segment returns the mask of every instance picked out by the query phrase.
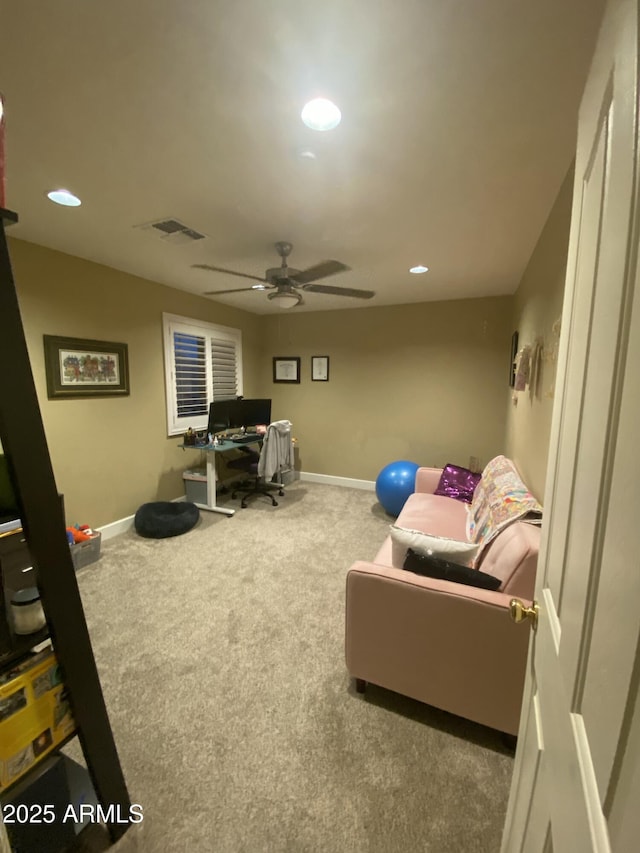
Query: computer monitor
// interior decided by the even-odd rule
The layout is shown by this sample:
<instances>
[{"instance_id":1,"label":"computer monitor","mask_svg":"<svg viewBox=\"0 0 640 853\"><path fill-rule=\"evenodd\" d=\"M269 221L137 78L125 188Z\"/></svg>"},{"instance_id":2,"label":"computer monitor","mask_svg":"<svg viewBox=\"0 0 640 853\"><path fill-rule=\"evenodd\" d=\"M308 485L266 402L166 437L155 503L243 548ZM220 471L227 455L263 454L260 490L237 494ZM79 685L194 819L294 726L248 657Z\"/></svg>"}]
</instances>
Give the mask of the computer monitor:
<instances>
[{"instance_id":1,"label":"computer monitor","mask_svg":"<svg viewBox=\"0 0 640 853\"><path fill-rule=\"evenodd\" d=\"M215 401L210 404L207 431L212 434L230 429L230 428L238 426L235 411L239 402L236 398L230 400L221 400Z\"/></svg>"},{"instance_id":2,"label":"computer monitor","mask_svg":"<svg viewBox=\"0 0 640 853\"><path fill-rule=\"evenodd\" d=\"M239 426L248 427L254 427L258 425L268 425L271 421L271 399L242 399L237 402L239 407L234 414L240 419Z\"/></svg>"},{"instance_id":3,"label":"computer monitor","mask_svg":"<svg viewBox=\"0 0 640 853\"><path fill-rule=\"evenodd\" d=\"M242 427L252 427L262 424L268 425L271 421L271 399L258 398L254 399L238 399L214 401L210 405L207 431L212 434L231 429L238 429Z\"/></svg>"}]
</instances>

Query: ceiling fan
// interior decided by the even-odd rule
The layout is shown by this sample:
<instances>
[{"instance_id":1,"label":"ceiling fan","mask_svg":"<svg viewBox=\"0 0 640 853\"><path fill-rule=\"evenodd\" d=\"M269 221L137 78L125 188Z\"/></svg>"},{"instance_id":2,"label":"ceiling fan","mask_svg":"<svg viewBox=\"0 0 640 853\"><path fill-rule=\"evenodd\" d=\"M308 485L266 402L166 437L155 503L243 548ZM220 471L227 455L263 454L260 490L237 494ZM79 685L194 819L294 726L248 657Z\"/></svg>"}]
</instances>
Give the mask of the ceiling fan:
<instances>
[{"instance_id":1,"label":"ceiling fan","mask_svg":"<svg viewBox=\"0 0 640 853\"><path fill-rule=\"evenodd\" d=\"M223 273L260 282L249 287L205 292L204 295L219 295L240 292L271 290L268 296L268 300L275 300L279 307L288 308L303 304L302 291L352 297L362 299L370 299L375 295L374 291L350 288L345 288L315 283L320 279L326 278L339 272L348 271L349 267L339 261L331 260L323 261L303 271L296 270L288 266L287 259L293 247L289 242L280 241L275 243L275 248L281 259L281 266L265 270L265 278L206 264L192 264L194 268Z\"/></svg>"}]
</instances>

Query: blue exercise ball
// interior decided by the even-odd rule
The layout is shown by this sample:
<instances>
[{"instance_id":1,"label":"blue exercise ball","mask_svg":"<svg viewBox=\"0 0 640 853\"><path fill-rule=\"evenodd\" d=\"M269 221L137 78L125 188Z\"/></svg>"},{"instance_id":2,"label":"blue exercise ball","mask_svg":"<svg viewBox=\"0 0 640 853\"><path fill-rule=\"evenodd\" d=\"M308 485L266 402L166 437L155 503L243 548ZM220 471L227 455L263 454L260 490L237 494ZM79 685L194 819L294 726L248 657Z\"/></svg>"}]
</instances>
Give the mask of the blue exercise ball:
<instances>
[{"instance_id":1,"label":"blue exercise ball","mask_svg":"<svg viewBox=\"0 0 640 853\"><path fill-rule=\"evenodd\" d=\"M415 478L419 465L413 462L405 460L399 460L388 464L380 472L376 480L376 495L383 508L391 515L397 517L407 499L415 490Z\"/></svg>"}]
</instances>

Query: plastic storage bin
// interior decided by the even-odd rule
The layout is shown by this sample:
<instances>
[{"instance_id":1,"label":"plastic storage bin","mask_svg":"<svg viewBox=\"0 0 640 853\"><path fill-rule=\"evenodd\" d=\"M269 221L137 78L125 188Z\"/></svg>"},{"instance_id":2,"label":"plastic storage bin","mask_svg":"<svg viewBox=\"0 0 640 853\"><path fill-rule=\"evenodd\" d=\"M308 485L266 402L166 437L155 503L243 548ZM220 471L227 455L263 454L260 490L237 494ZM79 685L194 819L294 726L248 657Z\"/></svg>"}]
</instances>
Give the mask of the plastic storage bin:
<instances>
[{"instance_id":1,"label":"plastic storage bin","mask_svg":"<svg viewBox=\"0 0 640 853\"><path fill-rule=\"evenodd\" d=\"M15 634L25 635L37 632L46 625L46 620L42 606L39 592L37 587L26 587L15 592L11 598L11 608Z\"/></svg>"},{"instance_id":2,"label":"plastic storage bin","mask_svg":"<svg viewBox=\"0 0 640 853\"><path fill-rule=\"evenodd\" d=\"M282 483L285 486L291 485L297 478L297 472L293 469L287 469L280 472L275 476L275 480Z\"/></svg>"},{"instance_id":3,"label":"plastic storage bin","mask_svg":"<svg viewBox=\"0 0 640 853\"><path fill-rule=\"evenodd\" d=\"M89 540L70 545L71 554L74 567L76 571L98 560L100 556L101 540L101 532L95 532Z\"/></svg>"},{"instance_id":4,"label":"plastic storage bin","mask_svg":"<svg viewBox=\"0 0 640 853\"><path fill-rule=\"evenodd\" d=\"M207 494L207 478L205 469L195 469L193 470L184 470L183 477L186 500L191 503L208 505Z\"/></svg>"}]
</instances>

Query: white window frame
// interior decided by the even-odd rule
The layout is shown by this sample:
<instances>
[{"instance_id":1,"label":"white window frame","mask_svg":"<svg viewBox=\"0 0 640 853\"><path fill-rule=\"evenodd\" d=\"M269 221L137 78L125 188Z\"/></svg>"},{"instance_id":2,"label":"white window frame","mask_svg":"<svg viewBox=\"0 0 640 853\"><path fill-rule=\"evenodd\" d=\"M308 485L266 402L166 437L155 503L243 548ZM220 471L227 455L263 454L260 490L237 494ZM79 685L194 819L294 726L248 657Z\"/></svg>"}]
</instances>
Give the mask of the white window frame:
<instances>
[{"instance_id":1,"label":"white window frame","mask_svg":"<svg viewBox=\"0 0 640 853\"><path fill-rule=\"evenodd\" d=\"M165 369L167 424L168 435L181 435L190 427L195 430L205 429L208 421L208 408L213 399L213 385L211 347L213 341L222 341L235 344L236 372L236 394L241 397L243 393L242 334L239 329L210 323L178 315L163 313L163 334ZM177 390L175 374L174 337L175 333L205 337L206 356L205 360L206 370L207 413L188 417L178 417Z\"/></svg>"}]
</instances>

